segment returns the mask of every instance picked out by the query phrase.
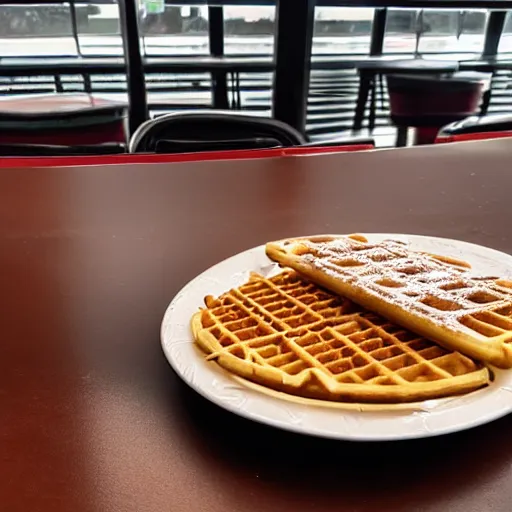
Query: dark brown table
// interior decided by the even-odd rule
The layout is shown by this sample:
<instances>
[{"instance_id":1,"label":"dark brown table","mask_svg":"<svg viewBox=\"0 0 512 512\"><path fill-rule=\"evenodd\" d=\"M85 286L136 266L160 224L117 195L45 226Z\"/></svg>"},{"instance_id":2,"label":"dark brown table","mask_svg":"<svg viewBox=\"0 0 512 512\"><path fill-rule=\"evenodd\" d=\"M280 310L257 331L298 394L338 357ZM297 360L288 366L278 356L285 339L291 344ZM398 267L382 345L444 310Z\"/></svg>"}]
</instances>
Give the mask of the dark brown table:
<instances>
[{"instance_id":1,"label":"dark brown table","mask_svg":"<svg viewBox=\"0 0 512 512\"><path fill-rule=\"evenodd\" d=\"M234 416L210 404L187 388L171 370L160 349L159 328L164 311L176 292L201 271L232 254L279 237L326 232L406 232L459 238L512 253L511 141L503 140L334 155L267 160L151 165L0 169L0 303L2 334L0 346L0 510L8 512L270 512L335 511L509 512L512 499L512 415L476 429L443 437L403 442L365 444L319 440L276 430Z\"/></svg>"}]
</instances>

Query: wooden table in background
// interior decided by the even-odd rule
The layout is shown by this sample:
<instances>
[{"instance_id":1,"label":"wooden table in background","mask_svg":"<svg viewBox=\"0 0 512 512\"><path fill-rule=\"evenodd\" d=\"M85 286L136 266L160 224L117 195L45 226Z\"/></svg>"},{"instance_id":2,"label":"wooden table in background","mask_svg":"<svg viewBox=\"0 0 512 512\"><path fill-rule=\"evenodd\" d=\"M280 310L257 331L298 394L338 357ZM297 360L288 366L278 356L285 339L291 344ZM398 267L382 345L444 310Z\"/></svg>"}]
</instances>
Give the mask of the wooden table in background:
<instances>
[{"instance_id":1,"label":"wooden table in background","mask_svg":"<svg viewBox=\"0 0 512 512\"><path fill-rule=\"evenodd\" d=\"M276 238L317 233L390 232L424 234L456 238L512 253L511 141L505 140L335 155L247 161L57 168L0 168L0 246L2 339L0 345L0 508L8 512L269 512L336 511L509 512L512 499L512 415L471 431L418 441L363 444L312 439L269 428L234 416L210 404L187 388L172 371L160 348L159 328L166 306L182 286L206 268L231 255Z\"/></svg>"}]
</instances>

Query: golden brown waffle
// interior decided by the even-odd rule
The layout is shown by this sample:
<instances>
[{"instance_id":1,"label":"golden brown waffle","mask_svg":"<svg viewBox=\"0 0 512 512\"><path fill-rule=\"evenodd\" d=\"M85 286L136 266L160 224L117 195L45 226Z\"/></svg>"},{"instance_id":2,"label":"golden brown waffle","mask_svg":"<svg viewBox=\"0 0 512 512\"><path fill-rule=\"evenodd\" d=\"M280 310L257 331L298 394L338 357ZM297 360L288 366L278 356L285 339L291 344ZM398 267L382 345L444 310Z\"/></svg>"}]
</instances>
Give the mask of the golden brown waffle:
<instances>
[{"instance_id":1,"label":"golden brown waffle","mask_svg":"<svg viewBox=\"0 0 512 512\"><path fill-rule=\"evenodd\" d=\"M302 279L294 271L287 271L270 279L252 273L249 282L216 298L210 296L205 298L207 308L196 313L192 319L192 329L198 345L221 366L235 374L272 389L308 398L336 401L381 402L409 402L464 393L487 385L490 378L488 369L459 353L445 349L424 338L407 331L356 305L347 299L337 296Z\"/></svg>"},{"instance_id":2,"label":"golden brown waffle","mask_svg":"<svg viewBox=\"0 0 512 512\"><path fill-rule=\"evenodd\" d=\"M411 330L471 357L505 368L512 368L512 281L491 277L480 277L472 274L467 263L445 257L411 251L406 244L396 241L369 243L361 236L351 237L341 236L337 237L316 237L284 240L267 244L266 252L269 257L284 266L292 268L312 281L346 297L361 305Z\"/></svg>"}]
</instances>

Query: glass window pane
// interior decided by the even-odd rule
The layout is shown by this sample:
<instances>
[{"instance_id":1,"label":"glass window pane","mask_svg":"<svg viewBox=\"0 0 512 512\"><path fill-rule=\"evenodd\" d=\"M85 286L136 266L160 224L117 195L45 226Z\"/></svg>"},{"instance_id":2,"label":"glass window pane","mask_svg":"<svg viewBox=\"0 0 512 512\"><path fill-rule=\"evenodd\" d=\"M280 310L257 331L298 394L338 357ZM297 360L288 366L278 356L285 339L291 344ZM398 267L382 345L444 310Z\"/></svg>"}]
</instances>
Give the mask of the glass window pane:
<instances>
[{"instance_id":1,"label":"glass window pane","mask_svg":"<svg viewBox=\"0 0 512 512\"><path fill-rule=\"evenodd\" d=\"M69 5L65 4L20 4L16 5L0 5L0 56L5 57L28 56L77 56L76 42L72 36L72 29Z\"/></svg>"},{"instance_id":2,"label":"glass window pane","mask_svg":"<svg viewBox=\"0 0 512 512\"><path fill-rule=\"evenodd\" d=\"M499 44L498 49L498 53L507 53L512 52L512 11L508 11L502 34Z\"/></svg>"},{"instance_id":3,"label":"glass window pane","mask_svg":"<svg viewBox=\"0 0 512 512\"><path fill-rule=\"evenodd\" d=\"M106 3L97 1L99 2L84 3L76 4L77 27L79 44L81 54L87 56L119 56L123 54L122 40L120 26L119 7L117 2Z\"/></svg>"},{"instance_id":4,"label":"glass window pane","mask_svg":"<svg viewBox=\"0 0 512 512\"><path fill-rule=\"evenodd\" d=\"M367 55L369 52L374 9L370 8L321 7L316 7L315 12L315 20L312 55L344 54L349 55Z\"/></svg>"},{"instance_id":5,"label":"glass window pane","mask_svg":"<svg viewBox=\"0 0 512 512\"><path fill-rule=\"evenodd\" d=\"M417 40L416 36L419 12L417 9L388 9L383 48L383 53L396 53L405 54L414 53L416 49Z\"/></svg>"},{"instance_id":6,"label":"glass window pane","mask_svg":"<svg viewBox=\"0 0 512 512\"><path fill-rule=\"evenodd\" d=\"M420 18L420 29L419 52L424 53L442 53L479 54L483 51L487 15L486 11L466 11L434 10L424 9Z\"/></svg>"},{"instance_id":7,"label":"glass window pane","mask_svg":"<svg viewBox=\"0 0 512 512\"><path fill-rule=\"evenodd\" d=\"M383 49L385 53L409 53L430 54L443 53L471 55L479 55L483 49L488 13L482 10L463 11L455 10L439 10L425 9L421 10L389 9Z\"/></svg>"},{"instance_id":8,"label":"glass window pane","mask_svg":"<svg viewBox=\"0 0 512 512\"><path fill-rule=\"evenodd\" d=\"M143 50L148 55L209 55L208 18L208 7L203 5L180 5L176 4L166 5L163 13L152 14L141 8L140 15L140 30L143 37Z\"/></svg>"},{"instance_id":9,"label":"glass window pane","mask_svg":"<svg viewBox=\"0 0 512 512\"><path fill-rule=\"evenodd\" d=\"M224 46L224 51L226 55L272 55L274 51L275 17L275 7L271 6L226 6L224 9L224 29L225 33Z\"/></svg>"}]
</instances>

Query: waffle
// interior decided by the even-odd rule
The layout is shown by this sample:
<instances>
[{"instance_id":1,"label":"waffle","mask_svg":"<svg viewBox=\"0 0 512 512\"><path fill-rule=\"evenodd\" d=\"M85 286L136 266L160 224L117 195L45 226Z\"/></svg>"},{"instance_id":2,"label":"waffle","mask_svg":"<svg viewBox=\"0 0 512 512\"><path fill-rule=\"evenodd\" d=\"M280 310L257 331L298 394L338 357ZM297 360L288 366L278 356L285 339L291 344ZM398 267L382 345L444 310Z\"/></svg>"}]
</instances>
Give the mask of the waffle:
<instances>
[{"instance_id":1,"label":"waffle","mask_svg":"<svg viewBox=\"0 0 512 512\"><path fill-rule=\"evenodd\" d=\"M457 352L446 349L426 339L405 330L343 298L306 281L293 271L287 270L269 279L253 273L247 283L216 298L209 296L205 298L206 307L194 314L191 323L195 340L210 360L214 360L231 373L275 391L279 391L300 397L334 402L389 403L409 402L461 394L488 385L491 373L484 366Z\"/></svg>"},{"instance_id":2,"label":"waffle","mask_svg":"<svg viewBox=\"0 0 512 512\"><path fill-rule=\"evenodd\" d=\"M267 244L266 253L272 259L287 267L291 267L314 282L344 296L394 322L452 349L502 368L512 368L512 281L495 277L475 276L467 263L449 258L410 250L405 243L390 240L377 243L370 243L363 237L334 237L316 237L284 240Z\"/></svg>"}]
</instances>

